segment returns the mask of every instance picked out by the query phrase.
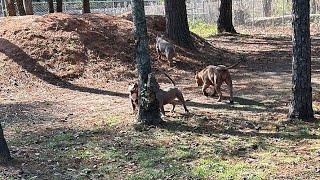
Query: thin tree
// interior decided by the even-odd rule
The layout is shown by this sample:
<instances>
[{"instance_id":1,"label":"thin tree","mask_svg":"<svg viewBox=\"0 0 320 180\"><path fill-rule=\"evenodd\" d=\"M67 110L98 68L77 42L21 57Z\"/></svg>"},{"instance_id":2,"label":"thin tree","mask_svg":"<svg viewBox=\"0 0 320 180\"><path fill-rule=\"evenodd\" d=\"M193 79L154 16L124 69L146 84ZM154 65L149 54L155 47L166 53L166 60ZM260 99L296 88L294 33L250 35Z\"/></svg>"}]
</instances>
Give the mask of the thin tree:
<instances>
[{"instance_id":1,"label":"thin tree","mask_svg":"<svg viewBox=\"0 0 320 180\"><path fill-rule=\"evenodd\" d=\"M270 17L271 16L272 0L263 0L263 13L265 17Z\"/></svg>"},{"instance_id":2,"label":"thin tree","mask_svg":"<svg viewBox=\"0 0 320 180\"><path fill-rule=\"evenodd\" d=\"M62 7L63 3L62 5L62 0L56 0L56 12L62 12Z\"/></svg>"},{"instance_id":3,"label":"thin tree","mask_svg":"<svg viewBox=\"0 0 320 180\"><path fill-rule=\"evenodd\" d=\"M23 1L24 0L16 0L18 11L20 16L22 16L26 15L26 12L24 8Z\"/></svg>"},{"instance_id":4,"label":"thin tree","mask_svg":"<svg viewBox=\"0 0 320 180\"><path fill-rule=\"evenodd\" d=\"M88 0L83 0L83 13L90 13L90 1Z\"/></svg>"},{"instance_id":5,"label":"thin tree","mask_svg":"<svg viewBox=\"0 0 320 180\"><path fill-rule=\"evenodd\" d=\"M53 0L48 0L48 5L49 13L54 13L54 7Z\"/></svg>"},{"instance_id":6,"label":"thin tree","mask_svg":"<svg viewBox=\"0 0 320 180\"><path fill-rule=\"evenodd\" d=\"M7 145L6 141L4 137L3 130L0 122L0 164L3 163L4 163L10 160L11 158L12 160L10 153L10 152Z\"/></svg>"},{"instance_id":7,"label":"thin tree","mask_svg":"<svg viewBox=\"0 0 320 180\"><path fill-rule=\"evenodd\" d=\"M291 120L296 118L308 121L313 119L314 117L312 105L312 98L311 75L311 51L310 28L310 5L309 0L293 0L293 17L292 15L293 23L293 48L292 71L292 95L289 110L288 116Z\"/></svg>"},{"instance_id":8,"label":"thin tree","mask_svg":"<svg viewBox=\"0 0 320 180\"><path fill-rule=\"evenodd\" d=\"M232 16L232 0L221 0L221 2L219 10L219 15L217 25L218 34L219 33L227 32L232 33L237 33L233 25Z\"/></svg>"},{"instance_id":9,"label":"thin tree","mask_svg":"<svg viewBox=\"0 0 320 180\"><path fill-rule=\"evenodd\" d=\"M186 48L190 49L194 49L194 45L190 34L188 22L187 17L186 4L186 0L165 0L165 6L166 26L166 33L168 37L180 46Z\"/></svg>"},{"instance_id":10,"label":"thin tree","mask_svg":"<svg viewBox=\"0 0 320 180\"><path fill-rule=\"evenodd\" d=\"M16 16L16 8L15 7L14 0L5 0L5 5L7 10L8 16Z\"/></svg>"},{"instance_id":11,"label":"thin tree","mask_svg":"<svg viewBox=\"0 0 320 180\"><path fill-rule=\"evenodd\" d=\"M138 94L139 98L139 111L137 121L143 124L156 125L163 121L160 116L159 106L158 102L156 98L156 91L158 90L159 86L151 72L151 64L149 52L148 36L147 31L145 14L144 5L144 0L132 0L133 27L134 35L136 43L135 52L136 57L135 57L137 65L139 77L139 90Z\"/></svg>"},{"instance_id":12,"label":"thin tree","mask_svg":"<svg viewBox=\"0 0 320 180\"><path fill-rule=\"evenodd\" d=\"M33 11L32 0L23 0L26 13L26 15L33 15Z\"/></svg>"}]
</instances>

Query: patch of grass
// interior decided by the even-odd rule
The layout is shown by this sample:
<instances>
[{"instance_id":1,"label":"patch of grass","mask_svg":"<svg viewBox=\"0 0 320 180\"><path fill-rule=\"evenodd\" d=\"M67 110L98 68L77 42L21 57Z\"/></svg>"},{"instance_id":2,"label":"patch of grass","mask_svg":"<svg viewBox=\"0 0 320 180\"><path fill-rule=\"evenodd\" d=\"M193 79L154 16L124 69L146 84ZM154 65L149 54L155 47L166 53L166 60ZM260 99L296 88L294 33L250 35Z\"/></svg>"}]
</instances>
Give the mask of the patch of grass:
<instances>
[{"instance_id":1,"label":"patch of grass","mask_svg":"<svg viewBox=\"0 0 320 180\"><path fill-rule=\"evenodd\" d=\"M193 20L195 21L190 21L188 22L189 26L189 30L194 33L202 37L208 37L213 34L216 34L217 32L217 27L218 26L214 25L207 24L199 20Z\"/></svg>"},{"instance_id":2,"label":"patch of grass","mask_svg":"<svg viewBox=\"0 0 320 180\"><path fill-rule=\"evenodd\" d=\"M22 128L18 127L16 127L15 126L14 131L16 134L20 134L22 132Z\"/></svg>"},{"instance_id":3,"label":"patch of grass","mask_svg":"<svg viewBox=\"0 0 320 180\"><path fill-rule=\"evenodd\" d=\"M207 179L207 178L224 179L264 179L266 175L253 169L253 167L251 167L245 163L240 161L235 162L231 163L229 161L225 161L218 158L202 158L197 161L192 167L192 171L194 178Z\"/></svg>"},{"instance_id":4,"label":"patch of grass","mask_svg":"<svg viewBox=\"0 0 320 180\"><path fill-rule=\"evenodd\" d=\"M125 118L121 116L115 115L113 116L107 117L106 119L99 121L98 120L95 124L98 126L102 126L105 125L112 126L116 125L123 121Z\"/></svg>"},{"instance_id":5,"label":"patch of grass","mask_svg":"<svg viewBox=\"0 0 320 180\"><path fill-rule=\"evenodd\" d=\"M55 134L49 137L48 136L47 142L47 146L53 148L62 147L66 147L73 144L72 141L73 140L75 139L72 133L68 133L60 132L61 133L57 132L60 134Z\"/></svg>"}]
</instances>

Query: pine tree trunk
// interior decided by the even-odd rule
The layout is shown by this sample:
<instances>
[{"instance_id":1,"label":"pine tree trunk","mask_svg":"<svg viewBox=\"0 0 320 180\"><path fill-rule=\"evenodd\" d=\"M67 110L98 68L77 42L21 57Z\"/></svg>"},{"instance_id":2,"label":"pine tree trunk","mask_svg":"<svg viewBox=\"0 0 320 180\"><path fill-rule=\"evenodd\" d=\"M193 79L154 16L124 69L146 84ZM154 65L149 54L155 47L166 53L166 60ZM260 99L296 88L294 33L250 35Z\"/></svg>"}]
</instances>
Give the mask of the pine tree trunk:
<instances>
[{"instance_id":1,"label":"pine tree trunk","mask_svg":"<svg viewBox=\"0 0 320 180\"><path fill-rule=\"evenodd\" d=\"M25 8L24 10L23 0L16 0L17 5L18 9L19 15L22 16L26 15Z\"/></svg>"},{"instance_id":2,"label":"pine tree trunk","mask_svg":"<svg viewBox=\"0 0 320 180\"><path fill-rule=\"evenodd\" d=\"M312 104L312 98L311 75L311 51L310 28L310 6L309 1L305 0L293 0L293 51L292 74L292 93L291 104L290 104L288 117L291 119L296 119L294 118L302 119L308 121L314 119Z\"/></svg>"},{"instance_id":3,"label":"pine tree trunk","mask_svg":"<svg viewBox=\"0 0 320 180\"><path fill-rule=\"evenodd\" d=\"M88 0L83 0L83 13L90 13L90 1Z\"/></svg>"},{"instance_id":4,"label":"pine tree trunk","mask_svg":"<svg viewBox=\"0 0 320 180\"><path fill-rule=\"evenodd\" d=\"M14 0L5 0L6 4L6 8L8 13L8 16L16 16L16 8L15 7Z\"/></svg>"},{"instance_id":5,"label":"pine tree trunk","mask_svg":"<svg viewBox=\"0 0 320 180\"><path fill-rule=\"evenodd\" d=\"M217 25L218 33L228 32L231 33L237 33L235 29L234 28L232 20L232 0L221 0L221 4L220 5L218 21Z\"/></svg>"},{"instance_id":6,"label":"pine tree trunk","mask_svg":"<svg viewBox=\"0 0 320 180\"><path fill-rule=\"evenodd\" d=\"M56 0L56 11L58 12L62 12L63 11L62 8L62 0Z\"/></svg>"},{"instance_id":7,"label":"pine tree trunk","mask_svg":"<svg viewBox=\"0 0 320 180\"><path fill-rule=\"evenodd\" d=\"M33 15L33 11L32 0L24 0L24 4L25 10L27 15Z\"/></svg>"},{"instance_id":8,"label":"pine tree trunk","mask_svg":"<svg viewBox=\"0 0 320 180\"><path fill-rule=\"evenodd\" d=\"M166 26L166 33L168 37L180 46L186 48L190 49L194 49L194 46L190 33L187 19L186 4L185 0L165 0L165 6Z\"/></svg>"},{"instance_id":9,"label":"pine tree trunk","mask_svg":"<svg viewBox=\"0 0 320 180\"><path fill-rule=\"evenodd\" d=\"M264 17L270 17L271 15L272 0L264 0L263 3L263 9Z\"/></svg>"},{"instance_id":10,"label":"pine tree trunk","mask_svg":"<svg viewBox=\"0 0 320 180\"><path fill-rule=\"evenodd\" d=\"M7 145L6 141L4 137L3 130L0 122L0 164L3 163L4 163L10 160L11 158L10 152Z\"/></svg>"},{"instance_id":11,"label":"pine tree trunk","mask_svg":"<svg viewBox=\"0 0 320 180\"><path fill-rule=\"evenodd\" d=\"M48 5L49 13L54 13L54 9L53 0L48 0Z\"/></svg>"},{"instance_id":12,"label":"pine tree trunk","mask_svg":"<svg viewBox=\"0 0 320 180\"><path fill-rule=\"evenodd\" d=\"M145 14L144 7L144 0L132 0L132 10L134 26L133 29L136 42L136 46L135 50L136 54L136 60L138 69L139 77L139 93L138 91L139 99L139 105L138 122L145 124L152 125L156 125L163 121L160 116L159 106L158 102L156 98L156 92L159 87L155 79L151 74L151 64L149 52L149 44L147 31Z\"/></svg>"}]
</instances>

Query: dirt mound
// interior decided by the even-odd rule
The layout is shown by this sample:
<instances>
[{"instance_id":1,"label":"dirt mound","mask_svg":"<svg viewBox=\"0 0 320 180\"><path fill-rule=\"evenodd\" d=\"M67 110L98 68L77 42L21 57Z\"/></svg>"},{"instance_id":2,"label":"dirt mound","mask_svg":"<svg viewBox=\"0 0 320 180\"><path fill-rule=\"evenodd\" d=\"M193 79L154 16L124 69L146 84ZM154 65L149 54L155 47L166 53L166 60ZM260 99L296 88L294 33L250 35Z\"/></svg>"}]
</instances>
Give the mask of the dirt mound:
<instances>
[{"instance_id":1,"label":"dirt mound","mask_svg":"<svg viewBox=\"0 0 320 180\"><path fill-rule=\"evenodd\" d=\"M121 72L125 72L128 69L133 69L134 65L133 53L134 47L132 43L131 22L117 17L99 14L79 15L58 14L51 14L44 16L31 16L22 18L5 18L1 19L1 23L6 25L0 32L2 39L2 47L8 46L0 52L8 55L12 50L19 54L25 53L24 58L29 57L29 60L33 61L43 67L50 72L60 77L65 78L85 77L95 75L113 77L112 73L109 76L107 71L115 67ZM20 64L27 60L15 56L11 58ZM125 73L120 74L126 75Z\"/></svg>"},{"instance_id":2,"label":"dirt mound","mask_svg":"<svg viewBox=\"0 0 320 180\"><path fill-rule=\"evenodd\" d=\"M164 16L158 15L150 15L146 16L146 21L148 29L156 31L164 32L166 27L166 20ZM126 13L119 16L120 17L130 21L133 21L133 18L131 13Z\"/></svg>"},{"instance_id":3,"label":"dirt mound","mask_svg":"<svg viewBox=\"0 0 320 180\"><path fill-rule=\"evenodd\" d=\"M21 79L26 73L30 73L41 79L53 84L61 83L61 79L68 81L72 80L75 83L88 83L91 81L128 80L136 79L137 75L134 57L134 40L132 30L132 18L131 14L125 14L120 17L102 14L94 14L72 15L60 13L55 13L43 16L34 16L10 17L0 18L0 22L3 26L0 30L0 54L6 61L3 62L3 74L8 71L12 72L10 79ZM182 48L177 47L177 55L175 59L175 67L172 74L179 74L190 73L187 71L194 71L194 67L201 67L205 64L219 61L225 52L214 48L207 43L200 37L193 35L194 41L198 51L191 52ZM148 33L150 42L150 52L152 63L155 68L161 68L168 69L166 61L160 61L156 59L155 44L155 36L165 30L165 18L162 16L147 16Z\"/></svg>"}]
</instances>

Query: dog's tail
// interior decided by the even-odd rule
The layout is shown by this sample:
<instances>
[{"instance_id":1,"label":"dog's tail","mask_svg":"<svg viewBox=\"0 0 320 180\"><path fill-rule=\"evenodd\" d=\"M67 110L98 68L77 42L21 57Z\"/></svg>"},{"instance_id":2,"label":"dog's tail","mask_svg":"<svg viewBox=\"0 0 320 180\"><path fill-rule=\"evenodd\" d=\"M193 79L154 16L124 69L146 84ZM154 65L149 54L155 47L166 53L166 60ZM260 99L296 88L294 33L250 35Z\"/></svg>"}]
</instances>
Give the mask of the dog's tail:
<instances>
[{"instance_id":1,"label":"dog's tail","mask_svg":"<svg viewBox=\"0 0 320 180\"><path fill-rule=\"evenodd\" d=\"M234 64L230 66L226 67L226 69L231 69L235 67L239 64L241 64L239 63L243 61L241 58L241 60Z\"/></svg>"},{"instance_id":2,"label":"dog's tail","mask_svg":"<svg viewBox=\"0 0 320 180\"><path fill-rule=\"evenodd\" d=\"M167 73L163 71L163 74L164 72L165 76L167 76L167 77L171 82L174 86L176 86L175 82L173 80Z\"/></svg>"},{"instance_id":3,"label":"dog's tail","mask_svg":"<svg viewBox=\"0 0 320 180\"><path fill-rule=\"evenodd\" d=\"M235 67L243 61L245 60L245 57L241 57L239 61L236 63L230 66L226 67L226 69L231 69Z\"/></svg>"}]
</instances>

